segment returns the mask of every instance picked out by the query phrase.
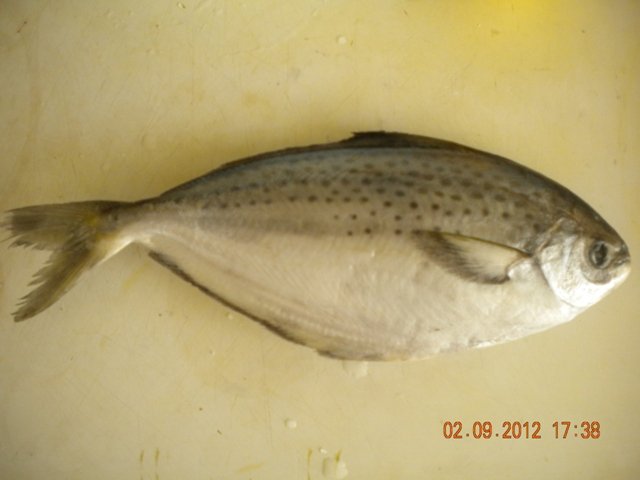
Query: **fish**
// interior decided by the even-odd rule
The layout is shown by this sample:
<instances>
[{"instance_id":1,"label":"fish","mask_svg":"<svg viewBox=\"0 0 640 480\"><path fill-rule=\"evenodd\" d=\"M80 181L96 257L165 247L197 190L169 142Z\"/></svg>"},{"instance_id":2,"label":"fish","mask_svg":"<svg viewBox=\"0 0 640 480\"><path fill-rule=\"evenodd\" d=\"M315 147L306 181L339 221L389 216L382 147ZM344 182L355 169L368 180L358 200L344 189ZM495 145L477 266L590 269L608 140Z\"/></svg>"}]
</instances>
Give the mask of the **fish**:
<instances>
[{"instance_id":1,"label":"fish","mask_svg":"<svg viewBox=\"0 0 640 480\"><path fill-rule=\"evenodd\" d=\"M593 208L563 186L526 167L502 157L445 140L395 132L362 132L342 141L275 151L234 161L154 197L133 202L87 201L22 207L8 211L1 224L8 232L13 245L52 251L48 263L33 276L32 291L22 298L14 315L15 322L25 320L47 309L72 287L82 274L132 244L144 246L152 259L212 297L260 323L282 337L330 357L347 360L401 361L428 358L439 354L505 343L566 323L619 286L630 273L630 250L618 234Z\"/></svg>"}]
</instances>

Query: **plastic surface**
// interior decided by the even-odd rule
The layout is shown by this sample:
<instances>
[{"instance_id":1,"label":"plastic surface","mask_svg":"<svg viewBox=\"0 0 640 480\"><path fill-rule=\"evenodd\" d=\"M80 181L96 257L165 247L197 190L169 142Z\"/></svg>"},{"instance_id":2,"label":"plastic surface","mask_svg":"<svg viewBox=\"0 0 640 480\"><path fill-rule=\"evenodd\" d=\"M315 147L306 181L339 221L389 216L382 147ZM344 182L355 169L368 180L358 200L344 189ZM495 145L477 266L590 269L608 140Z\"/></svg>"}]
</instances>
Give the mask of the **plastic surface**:
<instances>
[{"instance_id":1,"label":"plastic surface","mask_svg":"<svg viewBox=\"0 0 640 480\"><path fill-rule=\"evenodd\" d=\"M18 1L4 1L0 21L0 208L85 199L132 200L156 194L232 159L277 148L340 139L352 131L387 129L441 137L510 157L566 185L596 208L628 242L633 264L640 253L640 88L640 6L634 2L576 2L188 1ZM638 276L635 270L621 289L569 324L508 345L405 364L343 364L289 343L217 303L151 261L141 249L129 249L94 270L57 305L30 321L15 325L9 314L45 255L2 246L0 252L0 477L15 479L319 479L576 478L628 479L640 476L640 373ZM541 422L541 439L444 439L443 424L462 420L463 434L472 433L473 421L493 421L494 433L504 433L503 421ZM585 440L575 436L582 421L600 422L601 438ZM555 440L554 421L571 421L569 438Z\"/></svg>"}]
</instances>

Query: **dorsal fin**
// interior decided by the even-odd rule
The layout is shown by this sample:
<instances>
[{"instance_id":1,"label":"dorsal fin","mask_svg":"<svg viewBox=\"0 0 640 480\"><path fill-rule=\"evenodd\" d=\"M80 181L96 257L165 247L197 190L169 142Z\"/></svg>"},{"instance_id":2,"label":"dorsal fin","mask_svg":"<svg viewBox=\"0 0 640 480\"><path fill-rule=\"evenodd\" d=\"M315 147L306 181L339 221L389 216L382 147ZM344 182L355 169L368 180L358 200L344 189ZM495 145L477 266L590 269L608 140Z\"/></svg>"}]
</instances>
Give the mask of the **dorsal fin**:
<instances>
[{"instance_id":1,"label":"dorsal fin","mask_svg":"<svg viewBox=\"0 0 640 480\"><path fill-rule=\"evenodd\" d=\"M390 148L409 147L448 150L468 150L468 148L453 142L422 136L402 133L381 131L369 131L367 132L354 132L352 137L339 142L340 145L353 147Z\"/></svg>"}]
</instances>

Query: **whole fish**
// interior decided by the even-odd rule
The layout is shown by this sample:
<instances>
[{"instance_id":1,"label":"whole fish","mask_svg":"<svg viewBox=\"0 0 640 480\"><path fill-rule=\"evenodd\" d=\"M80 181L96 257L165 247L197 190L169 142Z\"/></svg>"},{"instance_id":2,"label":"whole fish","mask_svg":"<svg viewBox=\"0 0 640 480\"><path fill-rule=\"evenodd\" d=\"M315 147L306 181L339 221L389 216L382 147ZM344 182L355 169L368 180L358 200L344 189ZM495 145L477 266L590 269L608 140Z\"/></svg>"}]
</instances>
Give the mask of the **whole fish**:
<instances>
[{"instance_id":1,"label":"whole fish","mask_svg":"<svg viewBox=\"0 0 640 480\"><path fill-rule=\"evenodd\" d=\"M33 277L36 288L23 298L15 315L16 322L34 316L58 300L86 270L112 256L132 242L147 247L153 259L196 286L286 338L333 357L356 360L401 360L422 358L449 351L492 345L519 338L568 321L622 283L630 271L629 249L620 237L593 209L567 189L540 174L504 158L442 140L396 133L359 133L344 141L268 153L233 162L151 199L134 202L94 201L26 207L11 210L2 225L10 231L13 244L51 250L50 262Z\"/></svg>"}]
</instances>

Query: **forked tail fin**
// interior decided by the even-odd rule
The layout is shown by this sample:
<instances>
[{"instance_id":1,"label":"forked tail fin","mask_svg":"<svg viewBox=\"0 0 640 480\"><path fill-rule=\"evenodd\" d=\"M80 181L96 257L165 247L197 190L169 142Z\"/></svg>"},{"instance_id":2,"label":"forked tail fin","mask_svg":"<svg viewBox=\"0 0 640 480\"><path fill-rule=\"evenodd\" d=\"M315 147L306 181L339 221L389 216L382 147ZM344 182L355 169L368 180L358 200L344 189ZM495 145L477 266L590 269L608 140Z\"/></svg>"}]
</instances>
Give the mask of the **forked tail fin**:
<instances>
[{"instance_id":1,"label":"forked tail fin","mask_svg":"<svg viewBox=\"0 0 640 480\"><path fill-rule=\"evenodd\" d=\"M44 250L51 250L51 255L46 265L35 274L29 285L36 287L20 300L17 311L13 313L15 321L22 321L39 313L51 305L70 289L81 274L118 251L123 246L107 240L113 236L114 226L105 221L106 214L122 207L125 203L105 201L88 201L61 204L41 205L20 208L8 211L0 226L8 230L13 241L12 246L24 246Z\"/></svg>"}]
</instances>

